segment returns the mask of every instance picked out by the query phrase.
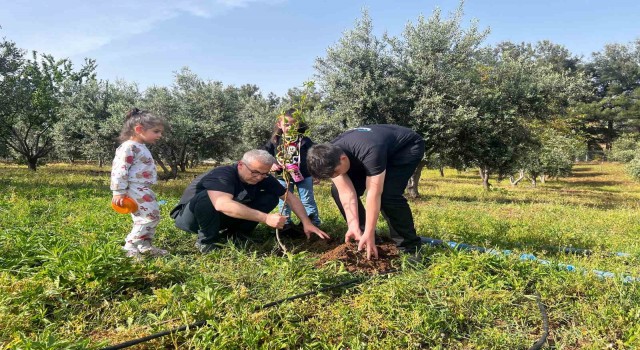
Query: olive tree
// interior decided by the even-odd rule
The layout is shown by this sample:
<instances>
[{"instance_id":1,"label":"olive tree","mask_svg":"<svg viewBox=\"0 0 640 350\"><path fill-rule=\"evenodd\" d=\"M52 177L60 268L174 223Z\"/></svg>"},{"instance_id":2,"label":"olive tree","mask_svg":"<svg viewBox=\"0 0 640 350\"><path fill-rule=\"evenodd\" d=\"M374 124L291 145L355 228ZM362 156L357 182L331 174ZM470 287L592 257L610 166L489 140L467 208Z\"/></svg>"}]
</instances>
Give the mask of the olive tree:
<instances>
[{"instance_id":1,"label":"olive tree","mask_svg":"<svg viewBox=\"0 0 640 350\"><path fill-rule=\"evenodd\" d=\"M23 159L31 170L35 171L39 160L46 156L54 149L53 134L54 127L61 117L60 110L64 97L76 91L76 87L95 77L95 62L91 60L85 60L85 64L78 70L74 70L73 65L69 59L56 60L50 55L39 55L34 51L31 59L15 61L20 63L12 74L3 75L3 103L7 105L0 120L1 126L0 141Z\"/></svg>"}]
</instances>

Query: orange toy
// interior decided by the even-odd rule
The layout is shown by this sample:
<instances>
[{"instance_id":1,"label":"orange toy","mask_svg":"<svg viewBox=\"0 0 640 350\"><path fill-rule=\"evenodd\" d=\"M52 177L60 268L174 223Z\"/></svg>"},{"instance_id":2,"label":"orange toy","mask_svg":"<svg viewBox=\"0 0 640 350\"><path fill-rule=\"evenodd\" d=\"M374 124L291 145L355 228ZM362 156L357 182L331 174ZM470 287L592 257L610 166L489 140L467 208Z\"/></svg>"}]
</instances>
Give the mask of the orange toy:
<instances>
[{"instance_id":1,"label":"orange toy","mask_svg":"<svg viewBox=\"0 0 640 350\"><path fill-rule=\"evenodd\" d=\"M123 199L123 203L121 207L112 202L111 205L114 210L119 213L124 214L133 213L137 211L138 210L138 206L136 202L132 199L130 197L126 197Z\"/></svg>"}]
</instances>

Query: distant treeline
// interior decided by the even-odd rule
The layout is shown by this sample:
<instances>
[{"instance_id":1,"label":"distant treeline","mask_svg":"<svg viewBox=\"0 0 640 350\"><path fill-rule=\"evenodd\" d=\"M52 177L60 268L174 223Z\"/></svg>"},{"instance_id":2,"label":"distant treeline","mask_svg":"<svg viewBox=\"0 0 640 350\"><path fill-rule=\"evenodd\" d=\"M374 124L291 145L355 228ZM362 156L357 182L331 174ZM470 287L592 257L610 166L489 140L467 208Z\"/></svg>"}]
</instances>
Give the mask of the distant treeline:
<instances>
[{"instance_id":1,"label":"distant treeline","mask_svg":"<svg viewBox=\"0 0 640 350\"><path fill-rule=\"evenodd\" d=\"M152 150L166 177L172 177L204 159L225 160L237 158L243 151L261 146L270 136L277 113L295 104L305 94L309 106L304 112L313 139L317 142L329 140L345 129L365 124L390 123L411 127L424 136L427 146L424 165L434 168L478 169L485 187L489 188L489 176L510 177L514 183L526 177L535 184L536 180L567 175L574 161L591 151L640 165L635 154L640 126L640 39L628 44L611 43L588 58L575 56L562 46L550 42L485 44L488 30L482 30L476 22L462 23L463 10L461 6L454 14L444 18L438 9L428 18L420 17L407 24L403 33L397 37L373 35L373 22L366 12L315 64L317 86L308 90L292 87L285 96L264 95L255 84L235 86L200 78L186 67L176 73L172 86L154 86L141 91L134 82L101 80L95 75L96 61L87 58L79 69L68 59L58 59L46 54L29 54L7 38L0 41L0 156L24 163L34 170L45 160L92 160L101 165L109 163L117 144L116 140L126 111L133 106L149 110L167 119L170 129L166 137ZM625 156L616 155L614 144L623 135Z\"/></svg>"}]
</instances>

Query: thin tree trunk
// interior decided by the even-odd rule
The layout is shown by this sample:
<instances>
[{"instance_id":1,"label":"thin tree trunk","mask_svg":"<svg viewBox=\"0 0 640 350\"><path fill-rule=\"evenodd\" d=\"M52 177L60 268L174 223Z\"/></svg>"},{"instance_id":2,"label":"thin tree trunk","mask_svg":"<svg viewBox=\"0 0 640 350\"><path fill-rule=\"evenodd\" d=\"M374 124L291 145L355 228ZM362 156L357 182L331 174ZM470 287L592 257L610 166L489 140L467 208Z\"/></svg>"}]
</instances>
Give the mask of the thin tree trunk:
<instances>
[{"instance_id":1,"label":"thin tree trunk","mask_svg":"<svg viewBox=\"0 0 640 350\"><path fill-rule=\"evenodd\" d=\"M185 144L180 151L179 156L178 154L179 159L178 164L179 162L179 167L181 172L186 172L187 165L188 165L187 153L186 151L187 147Z\"/></svg>"},{"instance_id":2,"label":"thin tree trunk","mask_svg":"<svg viewBox=\"0 0 640 350\"><path fill-rule=\"evenodd\" d=\"M533 187L537 187L537 176L534 176L530 178L531 180L532 185Z\"/></svg>"},{"instance_id":3,"label":"thin tree trunk","mask_svg":"<svg viewBox=\"0 0 640 350\"><path fill-rule=\"evenodd\" d=\"M171 171L170 176L170 178L174 179L177 178L178 171L179 169L177 164L170 164Z\"/></svg>"},{"instance_id":4,"label":"thin tree trunk","mask_svg":"<svg viewBox=\"0 0 640 350\"><path fill-rule=\"evenodd\" d=\"M480 171L480 175L482 179L483 188L486 190L489 190L491 186L491 185L489 182L489 177L490 173L488 169L486 169L480 168L479 171Z\"/></svg>"},{"instance_id":5,"label":"thin tree trunk","mask_svg":"<svg viewBox=\"0 0 640 350\"><path fill-rule=\"evenodd\" d=\"M162 160L158 157L155 161L163 170L163 171L165 174L169 174L170 172L170 171L166 166Z\"/></svg>"},{"instance_id":6,"label":"thin tree trunk","mask_svg":"<svg viewBox=\"0 0 640 350\"><path fill-rule=\"evenodd\" d=\"M439 172L441 177L444 177L444 167L439 167Z\"/></svg>"},{"instance_id":7,"label":"thin tree trunk","mask_svg":"<svg viewBox=\"0 0 640 350\"><path fill-rule=\"evenodd\" d=\"M410 178L406 187L407 197L412 198L417 198L419 195L418 186L421 174L422 171L426 164L424 161L420 161L412 176Z\"/></svg>"},{"instance_id":8,"label":"thin tree trunk","mask_svg":"<svg viewBox=\"0 0 640 350\"><path fill-rule=\"evenodd\" d=\"M605 150L609 152L612 148L612 144L615 132L614 129L614 124L612 120L608 120L607 123L607 139L605 145ZM606 151L604 155L604 160L606 160Z\"/></svg>"},{"instance_id":9,"label":"thin tree trunk","mask_svg":"<svg viewBox=\"0 0 640 350\"><path fill-rule=\"evenodd\" d=\"M510 181L512 186L517 186L520 181L524 178L524 170L521 169L519 172L519 176L516 180L513 176L509 176Z\"/></svg>"}]
</instances>

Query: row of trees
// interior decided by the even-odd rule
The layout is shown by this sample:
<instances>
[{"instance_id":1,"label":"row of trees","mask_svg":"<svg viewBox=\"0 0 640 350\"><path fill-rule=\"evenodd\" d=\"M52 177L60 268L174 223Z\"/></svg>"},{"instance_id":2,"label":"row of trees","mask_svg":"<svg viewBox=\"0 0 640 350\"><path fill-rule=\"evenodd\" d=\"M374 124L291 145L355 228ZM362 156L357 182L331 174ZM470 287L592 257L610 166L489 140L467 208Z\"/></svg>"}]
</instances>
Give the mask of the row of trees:
<instances>
[{"instance_id":1,"label":"row of trees","mask_svg":"<svg viewBox=\"0 0 640 350\"><path fill-rule=\"evenodd\" d=\"M628 45L610 44L586 62L561 46L544 40L535 44L506 42L491 46L483 44L488 34L474 22L463 26L461 7L445 19L437 9L430 18L420 17L397 37L374 35L372 22L367 13L315 64L319 89L306 92L309 109L305 117L311 125L312 137L317 141L327 141L347 128L370 123L391 123L408 126L422 134L427 142L427 157L422 165L442 169L447 166L460 169L477 168L485 188L489 188L489 176L510 177L513 184L527 177L535 184L539 180L568 174L578 154L601 147L608 150L621 133L639 133L640 89L640 40ZM171 87L155 86L142 91L134 83L97 80L95 73L95 62L87 59L80 69L74 70L71 62L33 53L30 59L10 41L4 40L0 47L0 154L24 160L33 171L42 159L91 159L103 164L112 156L116 138L126 110L133 106L149 109L167 118L171 129L168 135L153 151L166 176L172 177L203 159L225 160L235 158L245 150L260 146L268 139L277 113L299 100L303 90L291 88L286 96L263 95L256 85L226 86L222 82L203 80L186 67L176 74Z\"/></svg>"}]
</instances>

